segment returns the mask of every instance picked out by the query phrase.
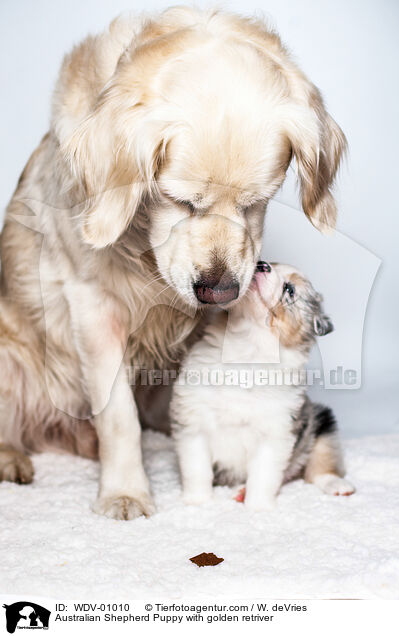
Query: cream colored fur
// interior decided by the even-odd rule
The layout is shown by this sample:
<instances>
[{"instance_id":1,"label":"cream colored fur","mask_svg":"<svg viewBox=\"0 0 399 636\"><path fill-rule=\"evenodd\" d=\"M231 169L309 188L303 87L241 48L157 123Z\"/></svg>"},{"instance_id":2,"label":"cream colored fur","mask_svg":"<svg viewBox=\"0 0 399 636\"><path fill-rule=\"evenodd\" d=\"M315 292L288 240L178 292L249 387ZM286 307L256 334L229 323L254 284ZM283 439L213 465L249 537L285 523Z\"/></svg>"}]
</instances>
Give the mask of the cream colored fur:
<instances>
[{"instance_id":1,"label":"cream colored fur","mask_svg":"<svg viewBox=\"0 0 399 636\"><path fill-rule=\"evenodd\" d=\"M291 61L278 37L261 22L223 13L179 7L152 18L118 18L105 33L86 39L64 59L55 91L50 130L29 160L8 209L1 241L2 297L0 304L0 441L22 451L58 447L92 457L97 456L97 436L101 463L100 489L94 510L119 519L153 512L148 483L142 467L137 409L127 379L125 365L166 367L180 358L187 339L202 316L192 286L199 274L221 262L236 277L243 295L249 285L260 248L265 206L283 181L292 155L296 157L305 213L321 229L335 225L335 206L329 191L346 142L341 131L325 111L319 92Z\"/></svg>"}]
</instances>

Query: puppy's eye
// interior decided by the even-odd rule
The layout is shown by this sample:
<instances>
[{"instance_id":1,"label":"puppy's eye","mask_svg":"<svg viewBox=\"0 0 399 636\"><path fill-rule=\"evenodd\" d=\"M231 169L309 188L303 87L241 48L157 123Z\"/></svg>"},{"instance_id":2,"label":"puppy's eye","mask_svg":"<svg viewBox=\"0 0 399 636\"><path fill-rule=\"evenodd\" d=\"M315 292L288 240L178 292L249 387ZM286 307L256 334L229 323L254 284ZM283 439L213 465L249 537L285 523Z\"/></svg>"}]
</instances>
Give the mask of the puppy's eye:
<instances>
[{"instance_id":1,"label":"puppy's eye","mask_svg":"<svg viewBox=\"0 0 399 636\"><path fill-rule=\"evenodd\" d=\"M188 200L180 200L179 203L184 206L192 213L196 212L195 211L195 208L192 202Z\"/></svg>"},{"instance_id":2,"label":"puppy's eye","mask_svg":"<svg viewBox=\"0 0 399 636\"><path fill-rule=\"evenodd\" d=\"M286 297L288 301L293 301L293 300L295 296L295 286L288 282L283 283L283 297Z\"/></svg>"}]
</instances>

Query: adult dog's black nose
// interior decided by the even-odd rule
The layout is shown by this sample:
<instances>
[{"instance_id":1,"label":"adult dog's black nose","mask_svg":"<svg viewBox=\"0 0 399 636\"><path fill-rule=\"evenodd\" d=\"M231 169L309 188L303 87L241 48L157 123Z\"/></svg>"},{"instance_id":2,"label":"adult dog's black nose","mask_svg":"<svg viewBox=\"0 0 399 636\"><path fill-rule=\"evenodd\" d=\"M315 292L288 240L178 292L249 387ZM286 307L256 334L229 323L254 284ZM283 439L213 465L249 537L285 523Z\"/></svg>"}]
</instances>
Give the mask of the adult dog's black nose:
<instances>
[{"instance_id":1,"label":"adult dog's black nose","mask_svg":"<svg viewBox=\"0 0 399 636\"><path fill-rule=\"evenodd\" d=\"M233 276L229 272L224 272L221 277L219 275L211 274L201 274L200 279L193 284L194 293L199 301L204 304L226 304L238 298L239 294L239 284Z\"/></svg>"}]
</instances>

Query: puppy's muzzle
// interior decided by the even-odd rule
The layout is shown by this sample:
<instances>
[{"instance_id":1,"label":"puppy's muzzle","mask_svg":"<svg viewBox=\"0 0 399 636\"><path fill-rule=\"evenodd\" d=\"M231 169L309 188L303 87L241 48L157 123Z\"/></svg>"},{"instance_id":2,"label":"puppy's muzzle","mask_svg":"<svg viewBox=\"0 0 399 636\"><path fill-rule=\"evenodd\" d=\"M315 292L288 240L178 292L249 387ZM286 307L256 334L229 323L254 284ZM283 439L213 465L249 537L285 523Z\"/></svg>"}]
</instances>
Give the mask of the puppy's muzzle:
<instances>
[{"instance_id":1,"label":"puppy's muzzle","mask_svg":"<svg viewBox=\"0 0 399 636\"><path fill-rule=\"evenodd\" d=\"M206 304L226 304L238 298L239 294L239 284L231 274L225 272L221 277L210 275L202 274L199 280L193 284L194 293L199 302Z\"/></svg>"}]
</instances>

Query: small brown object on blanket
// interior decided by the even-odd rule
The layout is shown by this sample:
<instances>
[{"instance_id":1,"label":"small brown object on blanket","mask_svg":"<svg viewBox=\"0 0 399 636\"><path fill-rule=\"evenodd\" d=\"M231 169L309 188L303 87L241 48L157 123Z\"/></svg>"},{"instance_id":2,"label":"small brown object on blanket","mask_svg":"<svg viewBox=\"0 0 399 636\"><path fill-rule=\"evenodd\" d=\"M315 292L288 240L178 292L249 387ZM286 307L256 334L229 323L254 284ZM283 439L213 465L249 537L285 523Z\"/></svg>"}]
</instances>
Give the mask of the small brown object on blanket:
<instances>
[{"instance_id":1,"label":"small brown object on blanket","mask_svg":"<svg viewBox=\"0 0 399 636\"><path fill-rule=\"evenodd\" d=\"M218 557L213 553L207 553L203 552L203 553L197 555L189 559L199 567L208 566L215 566L224 561L224 559Z\"/></svg>"}]
</instances>

